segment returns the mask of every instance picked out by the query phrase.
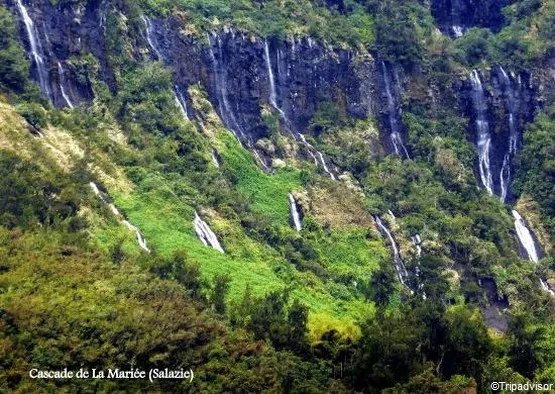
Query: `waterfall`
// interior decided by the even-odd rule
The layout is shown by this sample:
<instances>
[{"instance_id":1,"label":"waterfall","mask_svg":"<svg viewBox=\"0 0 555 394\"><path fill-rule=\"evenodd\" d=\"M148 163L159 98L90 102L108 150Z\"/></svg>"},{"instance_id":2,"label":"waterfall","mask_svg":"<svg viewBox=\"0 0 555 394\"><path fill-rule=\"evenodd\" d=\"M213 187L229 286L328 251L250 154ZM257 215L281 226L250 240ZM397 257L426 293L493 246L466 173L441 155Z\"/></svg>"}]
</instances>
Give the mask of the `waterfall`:
<instances>
[{"instance_id":1,"label":"waterfall","mask_svg":"<svg viewBox=\"0 0 555 394\"><path fill-rule=\"evenodd\" d=\"M277 95L274 76L271 64L270 54L269 50L269 46L267 40L265 40L265 44L264 48L265 52L265 60L269 79L270 87L270 95L269 99L270 103L281 115L285 117L283 111L278 107L277 102Z\"/></svg>"},{"instance_id":2,"label":"waterfall","mask_svg":"<svg viewBox=\"0 0 555 394\"><path fill-rule=\"evenodd\" d=\"M387 211L390 216L393 220L396 220L396 217L392 211L393 210L389 210Z\"/></svg>"},{"instance_id":3,"label":"waterfall","mask_svg":"<svg viewBox=\"0 0 555 394\"><path fill-rule=\"evenodd\" d=\"M217 250L222 253L225 253L219 242L216 236L207 223L202 220L195 210L195 216L193 222L194 227L197 235L199 239L205 246L209 246Z\"/></svg>"},{"instance_id":4,"label":"waterfall","mask_svg":"<svg viewBox=\"0 0 555 394\"><path fill-rule=\"evenodd\" d=\"M539 254L533 237L531 231L527 227L525 222L521 215L515 210L512 210L512 214L515 220L514 223L518 238L521 244L526 252L527 258L535 263L539 263Z\"/></svg>"},{"instance_id":5,"label":"waterfall","mask_svg":"<svg viewBox=\"0 0 555 394\"><path fill-rule=\"evenodd\" d=\"M417 257L421 257L422 253L422 249L421 244L422 246L422 241L420 235L418 234L413 235L415 236L411 236L411 241L412 239L413 244L416 248L417 252Z\"/></svg>"},{"instance_id":6,"label":"waterfall","mask_svg":"<svg viewBox=\"0 0 555 394\"><path fill-rule=\"evenodd\" d=\"M303 134L299 133L297 135L300 140L307 149L307 150L309 154L313 160L316 166L320 165L319 164L319 162L316 156L313 152L313 150L317 150L306 140L306 138Z\"/></svg>"},{"instance_id":7,"label":"waterfall","mask_svg":"<svg viewBox=\"0 0 555 394\"><path fill-rule=\"evenodd\" d=\"M291 193L289 193L288 196L289 206L290 210L290 214L292 222L296 231L301 231L302 229L302 224L296 201Z\"/></svg>"},{"instance_id":8,"label":"waterfall","mask_svg":"<svg viewBox=\"0 0 555 394\"><path fill-rule=\"evenodd\" d=\"M388 238L391 247L393 252L393 259L394 263L400 283L409 290L412 295L413 292L406 283L408 279L408 273L399 252L397 244L391 233L379 217L376 216L375 218L378 228L382 234Z\"/></svg>"},{"instance_id":9,"label":"waterfall","mask_svg":"<svg viewBox=\"0 0 555 394\"><path fill-rule=\"evenodd\" d=\"M39 80L39 84L42 92L52 101L52 96L50 86L49 76L45 66L43 50L38 33L33 21L29 15L26 7L23 5L22 0L16 0L17 7L23 19L31 48L31 60L36 64Z\"/></svg>"},{"instance_id":10,"label":"waterfall","mask_svg":"<svg viewBox=\"0 0 555 394\"><path fill-rule=\"evenodd\" d=\"M180 110L182 114L184 119L188 121L190 120L188 116L187 109L186 101L181 91L177 85L175 85L174 95L176 104Z\"/></svg>"},{"instance_id":11,"label":"waterfall","mask_svg":"<svg viewBox=\"0 0 555 394\"><path fill-rule=\"evenodd\" d=\"M512 214L515 220L514 224L517 235L519 242L523 248L526 253L526 257L531 261L537 264L540 259L540 250L533 237L532 232L528 228L525 221L520 214L516 210L512 210ZM540 283L543 290L546 291L555 296L555 294L549 287L546 281L542 278L540 278Z\"/></svg>"},{"instance_id":12,"label":"waterfall","mask_svg":"<svg viewBox=\"0 0 555 394\"><path fill-rule=\"evenodd\" d=\"M105 204L107 204L112 213L129 229L135 233L138 243L141 248L148 253L150 253L150 250L147 246L146 240L138 228L125 219L121 213L114 204L109 202L108 198L100 191L98 187L94 182L90 182L89 185L95 195Z\"/></svg>"},{"instance_id":13,"label":"waterfall","mask_svg":"<svg viewBox=\"0 0 555 394\"><path fill-rule=\"evenodd\" d=\"M332 180L336 180L336 178L332 172L329 169L321 152L317 151L317 155L322 166L325 172L329 175Z\"/></svg>"},{"instance_id":14,"label":"waterfall","mask_svg":"<svg viewBox=\"0 0 555 394\"><path fill-rule=\"evenodd\" d=\"M457 38L463 36L464 32L464 28L461 25L460 11L460 7L459 0L451 0L451 18L452 26L451 26L453 33L456 39Z\"/></svg>"},{"instance_id":15,"label":"waterfall","mask_svg":"<svg viewBox=\"0 0 555 394\"><path fill-rule=\"evenodd\" d=\"M73 109L74 107L64 88L65 76L65 72L61 63L57 62L59 81L59 85L60 91L66 103L69 108Z\"/></svg>"},{"instance_id":16,"label":"waterfall","mask_svg":"<svg viewBox=\"0 0 555 394\"><path fill-rule=\"evenodd\" d=\"M515 95L511 81L504 69L500 65L499 69L501 74L501 85L503 86L507 99L507 104L506 106L509 113L508 124L510 136L508 149L504 157L502 167L500 174L501 201L505 202L507 197L511 181L511 161L517 151L518 145L519 131L517 123L515 119L518 108L518 102Z\"/></svg>"},{"instance_id":17,"label":"waterfall","mask_svg":"<svg viewBox=\"0 0 555 394\"><path fill-rule=\"evenodd\" d=\"M387 67L384 61L381 61L385 90L387 98L387 103L390 128L390 139L396 154L410 159L410 157L401 137L401 129L400 120L398 117L398 112L391 88L391 79L388 72Z\"/></svg>"},{"instance_id":18,"label":"waterfall","mask_svg":"<svg viewBox=\"0 0 555 394\"><path fill-rule=\"evenodd\" d=\"M125 219L123 219L122 222L125 225L132 231L136 234L137 241L140 247L148 253L150 253L150 249L147 246L146 240L141 233L138 228Z\"/></svg>"},{"instance_id":19,"label":"waterfall","mask_svg":"<svg viewBox=\"0 0 555 394\"><path fill-rule=\"evenodd\" d=\"M462 26L454 25L453 24L452 29L454 34L456 38L460 37L464 35Z\"/></svg>"},{"instance_id":20,"label":"waterfall","mask_svg":"<svg viewBox=\"0 0 555 394\"><path fill-rule=\"evenodd\" d=\"M211 154L211 158L214 165L218 168L220 168L220 163L215 151L215 150L212 149Z\"/></svg>"},{"instance_id":21,"label":"waterfall","mask_svg":"<svg viewBox=\"0 0 555 394\"><path fill-rule=\"evenodd\" d=\"M146 35L147 41L150 47L152 48L156 55L159 60L163 60L164 59L160 50L158 47L157 39L154 35L154 30L152 22L147 16L143 15L141 15L141 19L142 19L146 27Z\"/></svg>"},{"instance_id":22,"label":"waterfall","mask_svg":"<svg viewBox=\"0 0 555 394\"><path fill-rule=\"evenodd\" d=\"M481 180L488 193L492 195L494 194L494 186L490 163L491 138L487 112L487 104L481 80L477 70L473 70L470 77L472 88L472 101L475 112L476 120L476 126L478 134L477 145L479 157L479 171Z\"/></svg>"},{"instance_id":23,"label":"waterfall","mask_svg":"<svg viewBox=\"0 0 555 394\"><path fill-rule=\"evenodd\" d=\"M225 127L229 129L240 143L242 143L241 139L238 137L237 132L243 137L245 137L243 132L236 119L231 109L227 96L227 72L221 67L220 63L216 57L213 48L213 44L211 35L207 33L206 35L209 43L209 54L214 67L214 79L216 94L218 102L218 110ZM221 45L221 40L219 36L216 37L219 58L223 59L223 53Z\"/></svg>"},{"instance_id":24,"label":"waterfall","mask_svg":"<svg viewBox=\"0 0 555 394\"><path fill-rule=\"evenodd\" d=\"M269 102L272 107L277 110L287 126L290 128L291 124L284 111L279 106L277 102L277 92L274 73L272 68L270 52L268 41L265 39L264 46L264 55L269 80L270 90ZM336 179L334 175L327 166L323 154L317 150L314 146L307 142L305 136L298 132L291 131L292 135L295 140L300 141L306 147L309 154L317 166L321 165L325 172L329 175L332 180ZM278 49L278 72L279 70L279 60L281 56Z\"/></svg>"}]
</instances>

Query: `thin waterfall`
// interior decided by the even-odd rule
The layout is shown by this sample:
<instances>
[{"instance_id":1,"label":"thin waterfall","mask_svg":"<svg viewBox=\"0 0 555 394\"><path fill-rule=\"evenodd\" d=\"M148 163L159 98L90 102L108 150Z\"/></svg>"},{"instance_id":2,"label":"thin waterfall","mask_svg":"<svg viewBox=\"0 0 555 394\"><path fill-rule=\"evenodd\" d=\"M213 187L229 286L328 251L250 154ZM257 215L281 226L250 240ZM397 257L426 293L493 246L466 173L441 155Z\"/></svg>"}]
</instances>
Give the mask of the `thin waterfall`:
<instances>
[{"instance_id":1,"label":"thin waterfall","mask_svg":"<svg viewBox=\"0 0 555 394\"><path fill-rule=\"evenodd\" d=\"M316 166L320 165L319 164L318 160L313 152L313 149L316 150L306 139L306 137L302 134L298 133L298 137L300 140L305 146L306 147L309 154L313 160Z\"/></svg>"},{"instance_id":2,"label":"thin waterfall","mask_svg":"<svg viewBox=\"0 0 555 394\"><path fill-rule=\"evenodd\" d=\"M477 141L477 145L479 157L479 171L481 180L488 193L494 195L494 185L490 162L491 138L487 112L487 104L481 80L477 70L473 70L470 77L472 88L472 101L476 119L476 125L478 136Z\"/></svg>"},{"instance_id":3,"label":"thin waterfall","mask_svg":"<svg viewBox=\"0 0 555 394\"><path fill-rule=\"evenodd\" d=\"M272 69L270 56L269 47L267 40L265 40L264 51L265 49L265 60L268 74L269 78L270 88L270 95L269 100L271 105L284 117L286 116L281 109L277 104L277 95L275 81L273 71Z\"/></svg>"},{"instance_id":4,"label":"thin waterfall","mask_svg":"<svg viewBox=\"0 0 555 394\"><path fill-rule=\"evenodd\" d=\"M336 178L334 174L330 171L321 152L317 151L317 155L322 166L325 172L329 175L332 180L336 180Z\"/></svg>"},{"instance_id":5,"label":"thin waterfall","mask_svg":"<svg viewBox=\"0 0 555 394\"><path fill-rule=\"evenodd\" d=\"M68 107L72 109L74 108L74 106L66 92L64 88L65 76L65 72L61 63L57 62L58 73L59 79L59 85L60 91Z\"/></svg>"},{"instance_id":6,"label":"thin waterfall","mask_svg":"<svg viewBox=\"0 0 555 394\"><path fill-rule=\"evenodd\" d=\"M525 221L522 217L516 210L512 210L512 214L515 220L515 229L519 240L521 244L526 252L527 258L535 263L539 263L539 254L533 237L531 232L526 225Z\"/></svg>"},{"instance_id":7,"label":"thin waterfall","mask_svg":"<svg viewBox=\"0 0 555 394\"><path fill-rule=\"evenodd\" d=\"M422 253L422 240L419 234L415 234L414 236L411 236L411 239L416 249L418 258L421 257Z\"/></svg>"},{"instance_id":8,"label":"thin waterfall","mask_svg":"<svg viewBox=\"0 0 555 394\"><path fill-rule=\"evenodd\" d=\"M457 38L463 36L464 32L464 28L461 25L460 11L460 7L459 0L451 0L451 18L452 26L451 26L453 33L456 39Z\"/></svg>"},{"instance_id":9,"label":"thin waterfall","mask_svg":"<svg viewBox=\"0 0 555 394\"><path fill-rule=\"evenodd\" d=\"M182 114L185 120L189 121L190 120L188 116L187 109L186 101L181 91L178 86L179 85L175 85L174 88L174 95L176 103Z\"/></svg>"},{"instance_id":10,"label":"thin waterfall","mask_svg":"<svg viewBox=\"0 0 555 394\"><path fill-rule=\"evenodd\" d=\"M387 211L390 216L393 220L396 220L396 217L392 211L393 210L388 209L390 210Z\"/></svg>"},{"instance_id":11,"label":"thin waterfall","mask_svg":"<svg viewBox=\"0 0 555 394\"><path fill-rule=\"evenodd\" d=\"M275 76L273 70L271 60L269 45L267 40L264 41L264 55L269 81L270 89L269 102L272 107L277 110L287 126L291 129L291 124L284 111L279 106L277 102L277 92L275 80ZM317 150L314 146L307 142L305 136L300 133L295 132L291 130L292 135L295 140L299 141L303 144L316 165L317 166L321 165L325 172L329 175L332 180L336 179L334 174L330 170L325 161L323 154ZM278 71L279 69L279 63L281 55L279 55L279 49L278 52Z\"/></svg>"},{"instance_id":12,"label":"thin waterfall","mask_svg":"<svg viewBox=\"0 0 555 394\"><path fill-rule=\"evenodd\" d=\"M234 135L238 141L242 144L242 142L237 133L238 133L243 137L245 137L243 132L236 119L231 109L227 96L227 80L226 82L227 75L223 75L224 71L214 53L211 35L208 33L206 34L209 44L209 54L214 66L214 79L215 87L218 103L218 110L225 127L229 129ZM222 59L223 55L221 44L221 40L219 36L216 36L217 45L219 58Z\"/></svg>"},{"instance_id":13,"label":"thin waterfall","mask_svg":"<svg viewBox=\"0 0 555 394\"><path fill-rule=\"evenodd\" d=\"M194 227L197 235L200 241L206 246L208 246L222 253L225 253L219 242L215 234L211 229L207 223L202 220L195 210L195 216L193 222Z\"/></svg>"},{"instance_id":14,"label":"thin waterfall","mask_svg":"<svg viewBox=\"0 0 555 394\"><path fill-rule=\"evenodd\" d=\"M393 252L393 257L394 265L396 269L399 281L403 286L409 290L412 295L414 293L407 284L408 278L408 272L400 255L398 247L396 242L391 233L380 218L376 215L375 220L379 230L382 234L388 238L391 248Z\"/></svg>"},{"instance_id":15,"label":"thin waterfall","mask_svg":"<svg viewBox=\"0 0 555 394\"><path fill-rule=\"evenodd\" d=\"M292 194L290 193L289 192L288 197L290 212L290 216L293 224L296 231L301 231L302 229L302 224L300 214L298 209L297 204Z\"/></svg>"},{"instance_id":16,"label":"thin waterfall","mask_svg":"<svg viewBox=\"0 0 555 394\"><path fill-rule=\"evenodd\" d=\"M211 158L214 165L218 168L220 168L220 163L216 153L214 149L212 149L211 154Z\"/></svg>"},{"instance_id":17,"label":"thin waterfall","mask_svg":"<svg viewBox=\"0 0 555 394\"><path fill-rule=\"evenodd\" d=\"M515 220L514 224L518 239L526 254L526 256L528 259L536 264L540 261L540 252L539 247L536 243L532 234L532 233L528 228L525 221L520 214L516 210L512 210L512 214ZM548 292L553 295L555 294L549 287L546 281L542 278L540 278L540 283L543 290Z\"/></svg>"},{"instance_id":18,"label":"thin waterfall","mask_svg":"<svg viewBox=\"0 0 555 394\"><path fill-rule=\"evenodd\" d=\"M391 88L391 79L384 61L382 59L381 63L383 76L383 80L387 99L388 114L390 127L390 139L396 154L410 159L410 157L401 137L401 129L400 120L398 116L398 110Z\"/></svg>"},{"instance_id":19,"label":"thin waterfall","mask_svg":"<svg viewBox=\"0 0 555 394\"><path fill-rule=\"evenodd\" d=\"M143 21L146 27L146 35L147 41L149 45L153 50L157 56L158 60L163 60L162 52L160 51L156 37L154 35L154 30L152 22L148 16L142 15L141 18Z\"/></svg>"},{"instance_id":20,"label":"thin waterfall","mask_svg":"<svg viewBox=\"0 0 555 394\"><path fill-rule=\"evenodd\" d=\"M142 249L148 253L150 253L150 250L147 246L146 240L138 228L129 222L117 208L113 203L109 202L109 199L100 191L98 187L94 182L90 182L89 185L93 192L103 203L107 205L112 213L129 229L135 233L137 241L139 245Z\"/></svg>"},{"instance_id":21,"label":"thin waterfall","mask_svg":"<svg viewBox=\"0 0 555 394\"><path fill-rule=\"evenodd\" d=\"M45 65L43 49L38 32L35 25L22 1L23 0L16 0L16 4L24 22L30 45L31 52L30 57L36 66L39 79L39 84L42 92L51 100L52 100L50 85L49 75Z\"/></svg>"},{"instance_id":22,"label":"thin waterfall","mask_svg":"<svg viewBox=\"0 0 555 394\"><path fill-rule=\"evenodd\" d=\"M137 227L135 226L125 219L123 219L122 222L125 225L132 231L135 232L136 238L138 243L140 247L148 253L150 253L150 249L147 246L146 240Z\"/></svg>"},{"instance_id":23,"label":"thin waterfall","mask_svg":"<svg viewBox=\"0 0 555 394\"><path fill-rule=\"evenodd\" d=\"M513 86L509 77L503 68L500 65L499 69L501 74L501 83L507 97L507 104L506 106L509 113L508 124L510 136L508 149L504 157L502 167L500 174L501 201L505 202L507 198L511 181L511 163L514 156L517 152L519 133L518 125L515 119L518 108L518 103Z\"/></svg>"}]
</instances>

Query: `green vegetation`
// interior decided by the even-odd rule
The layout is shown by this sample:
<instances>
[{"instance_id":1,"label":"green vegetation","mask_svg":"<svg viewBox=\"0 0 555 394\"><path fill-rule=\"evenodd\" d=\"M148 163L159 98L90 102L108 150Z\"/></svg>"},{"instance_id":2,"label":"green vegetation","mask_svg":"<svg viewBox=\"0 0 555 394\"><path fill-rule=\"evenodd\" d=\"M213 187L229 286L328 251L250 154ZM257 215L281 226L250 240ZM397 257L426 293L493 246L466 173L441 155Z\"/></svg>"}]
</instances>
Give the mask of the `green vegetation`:
<instances>
[{"instance_id":1,"label":"green vegetation","mask_svg":"<svg viewBox=\"0 0 555 394\"><path fill-rule=\"evenodd\" d=\"M29 77L30 68L11 13L0 5L0 350L0 392L95 392L338 392L438 393L487 392L489 381L555 382L554 300L539 289L539 277L554 278L555 260L548 252L537 266L519 257L510 209L478 187L475 176L476 151L468 136L468 119L460 116L455 89L462 73L500 63L539 74L554 53L554 2L514 1L504 11L506 22L498 32L476 27L454 41L437 33L427 3L415 0L359 1L146 0L139 2L123 1L106 15L106 56L115 87L101 81L100 61L92 55L72 55L67 62L80 84L90 83L95 95L92 104L59 111L47 103ZM344 172L333 182L311 164L293 157L298 144L281 129L280 119L259 102L280 162L270 173L261 169L252 152L244 148L222 124L201 85L189 86L192 120L185 120L175 103L173 73L161 62L151 62L137 48L141 13L178 18L185 35L231 26L259 37L277 40L307 35L333 46L358 50L355 62L368 52L404 67L407 86L401 98L412 161L384 154L376 119L352 119L341 102L319 102L305 132L308 140ZM542 95L545 105L524 132L524 147L516 159L514 188L520 203L531 207L531 220L549 245L555 238L555 109L549 84ZM193 384L177 381L29 381L26 376L31 369L192 368L196 376ZM372 216L381 216L393 234L408 271L413 293L399 283L389 244L378 234ZM196 210L221 241L225 254L202 244L192 224ZM291 229L288 194L293 192L304 220L302 231ZM141 230L152 252L146 253L137 244L135 233L121 223L124 218ZM507 330L493 330L490 318L507 308L500 318ZM423 252L419 257L410 237L420 234ZM105 202L89 189L91 180L100 186ZM123 214L116 216L105 201L113 202ZM209 157L217 151L218 167Z\"/></svg>"}]
</instances>

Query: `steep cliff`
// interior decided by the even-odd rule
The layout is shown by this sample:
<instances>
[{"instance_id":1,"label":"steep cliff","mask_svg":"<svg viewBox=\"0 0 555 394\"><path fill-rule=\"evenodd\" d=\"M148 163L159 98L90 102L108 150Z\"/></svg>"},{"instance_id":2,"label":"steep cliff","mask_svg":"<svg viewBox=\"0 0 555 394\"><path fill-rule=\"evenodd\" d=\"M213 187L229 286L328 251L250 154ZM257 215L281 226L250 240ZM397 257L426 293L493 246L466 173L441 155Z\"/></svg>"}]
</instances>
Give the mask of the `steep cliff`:
<instances>
[{"instance_id":1,"label":"steep cliff","mask_svg":"<svg viewBox=\"0 0 555 394\"><path fill-rule=\"evenodd\" d=\"M79 269L83 255L94 252L94 262L106 261L110 285L95 279L93 289L126 296L109 299L106 305L136 297L117 276L136 269L147 298L157 304L170 291L196 305L189 312L201 311L202 327L217 319L198 358L161 348L136 355L142 369L169 358L189 361L204 372L219 368L206 353L229 365L234 346L245 339L258 360L288 352L303 360L299 369L318 363L308 384L312 388L337 384L341 390L380 391L401 382L408 393L425 372L431 391L436 381L446 385L443 391L480 386L500 370L524 374L550 374L547 362L528 368L519 357L519 326L548 326L555 266L551 255L555 225L551 196L554 69L550 5L525 2L423 1L227 1L6 0L0 14L0 67L14 72L0 76L1 124L11 124L0 137L0 158L21 177L21 188L10 174L5 185L22 198L0 200L0 237L41 237L43 231L53 238L51 256L77 256ZM28 70L9 63L11 51L26 53ZM494 345L485 327L500 335L509 332L511 345ZM21 325L29 316L19 316L12 296L0 293ZM461 329L477 342L461 350ZM250 391L226 380L220 390ZM404 357L374 349L410 349ZM285 387L287 378L278 373L274 387ZM203 375L195 389L212 388ZM34 294L24 286L18 295L29 300ZM530 322L518 323L518 316L530 310ZM290 378L296 390L306 388L298 378ZM13 261L7 271L12 282L17 268ZM38 167L29 172L22 163L35 161ZM383 376L371 368L390 364ZM47 179L42 187L33 170ZM41 190L33 206L33 187ZM57 257L47 266L58 271ZM469 376L472 381L458 382L457 376ZM183 328L167 327L170 336ZM51 356L58 367L63 356ZM271 384L266 382L256 389L268 390ZM147 287L150 280L162 290ZM421 362L430 359L431 370Z\"/></svg>"}]
</instances>

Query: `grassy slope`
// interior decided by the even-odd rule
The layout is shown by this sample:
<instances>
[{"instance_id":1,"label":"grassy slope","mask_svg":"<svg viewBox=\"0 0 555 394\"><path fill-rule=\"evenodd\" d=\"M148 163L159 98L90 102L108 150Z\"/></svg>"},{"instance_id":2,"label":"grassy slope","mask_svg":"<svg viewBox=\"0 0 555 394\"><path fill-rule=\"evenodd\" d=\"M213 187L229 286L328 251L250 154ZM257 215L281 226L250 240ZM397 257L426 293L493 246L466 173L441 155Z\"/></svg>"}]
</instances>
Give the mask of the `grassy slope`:
<instances>
[{"instance_id":1,"label":"grassy slope","mask_svg":"<svg viewBox=\"0 0 555 394\"><path fill-rule=\"evenodd\" d=\"M5 136L3 146L28 157L36 156L51 157L44 165L57 165L70 172L73 164L83 157L82 147L86 145L95 171L110 173L111 180L101 179L116 204L129 220L139 228L154 252L167 256L178 250L186 250L189 256L199 262L205 278L210 279L217 274L228 273L232 278L230 299L240 298L249 283L255 295L261 295L273 290L290 287L293 297L302 300L310 309L313 332L333 327L355 336L356 331L352 325L353 320L360 320L373 313L373 305L363 301L353 285L324 280L309 272L299 272L268 245L249 239L239 225L214 215L205 215L205 219L217 233L227 253L223 254L202 245L196 236L192 223L195 209L172 192L172 181L154 170L145 168L147 175L140 184L129 188L129 180L123 178L124 168L116 168L94 140L81 134L73 135L59 128L49 128L44 139L33 138L25 128L25 124L9 104L3 105L3 114L10 119L9 124L17 126L17 135ZM256 212L266 215L273 224L289 231L287 193L302 189L299 170L291 168L280 170L271 175L258 170L251 154L244 150L227 131L219 131L217 137L218 151L224 163L237 177L237 188L249 201ZM369 278L379 260L388 254L381 241L367 241L363 229L340 229L317 239L308 240L318 251L322 266L332 274ZM121 240L125 252L134 255L143 253L137 244L133 233L120 223L92 193L88 204L80 210L89 222L91 235L105 251ZM280 267L280 275L276 274L276 267ZM67 152L62 155L55 152Z\"/></svg>"}]
</instances>

